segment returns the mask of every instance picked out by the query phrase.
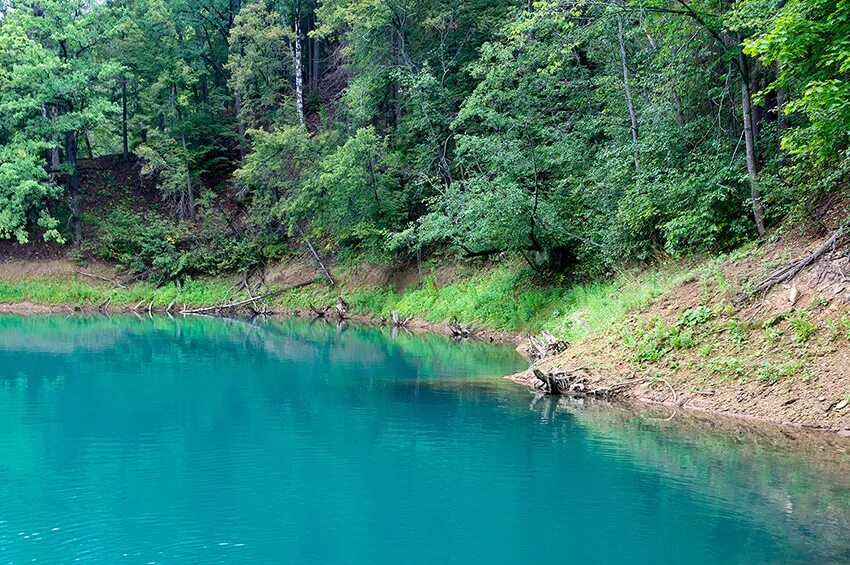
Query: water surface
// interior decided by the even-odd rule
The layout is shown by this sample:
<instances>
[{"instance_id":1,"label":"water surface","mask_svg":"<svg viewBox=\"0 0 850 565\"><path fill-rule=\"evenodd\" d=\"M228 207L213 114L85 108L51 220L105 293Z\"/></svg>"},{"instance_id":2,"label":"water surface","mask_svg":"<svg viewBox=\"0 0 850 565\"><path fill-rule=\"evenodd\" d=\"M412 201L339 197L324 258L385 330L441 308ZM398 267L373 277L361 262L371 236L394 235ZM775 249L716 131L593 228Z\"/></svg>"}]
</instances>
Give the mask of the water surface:
<instances>
[{"instance_id":1,"label":"water surface","mask_svg":"<svg viewBox=\"0 0 850 565\"><path fill-rule=\"evenodd\" d=\"M393 335L380 329L335 326L291 320L265 321L115 317L0 317L0 563L325 563L850 563L850 468L837 448L827 464L808 452L782 451L761 438L716 431L698 422L669 421L605 406L579 406L533 395L499 378L525 365L510 349L480 344L455 344L439 336Z\"/></svg>"}]
</instances>

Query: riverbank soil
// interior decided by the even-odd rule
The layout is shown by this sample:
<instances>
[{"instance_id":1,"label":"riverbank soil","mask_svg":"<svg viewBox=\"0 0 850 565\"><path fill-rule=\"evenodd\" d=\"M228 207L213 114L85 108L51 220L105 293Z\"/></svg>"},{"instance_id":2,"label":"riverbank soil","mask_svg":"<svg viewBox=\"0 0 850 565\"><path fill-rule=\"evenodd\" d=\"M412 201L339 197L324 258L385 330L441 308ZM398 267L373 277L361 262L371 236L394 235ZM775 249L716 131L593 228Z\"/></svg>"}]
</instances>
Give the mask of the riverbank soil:
<instances>
[{"instance_id":1,"label":"riverbank soil","mask_svg":"<svg viewBox=\"0 0 850 565\"><path fill-rule=\"evenodd\" d=\"M570 373L580 370L598 387L620 386L622 397L679 406L690 409L756 418L779 423L825 428L850 437L850 273L846 241L841 242L791 280L764 293L747 295L748 290L775 270L818 249L837 225L818 233L789 232L768 243L730 259L695 270L694 275L650 304L631 313L623 322L612 325L609 330L571 345L564 353L542 360L536 368L547 373ZM530 371L511 378L535 388L540 384Z\"/></svg>"}]
</instances>

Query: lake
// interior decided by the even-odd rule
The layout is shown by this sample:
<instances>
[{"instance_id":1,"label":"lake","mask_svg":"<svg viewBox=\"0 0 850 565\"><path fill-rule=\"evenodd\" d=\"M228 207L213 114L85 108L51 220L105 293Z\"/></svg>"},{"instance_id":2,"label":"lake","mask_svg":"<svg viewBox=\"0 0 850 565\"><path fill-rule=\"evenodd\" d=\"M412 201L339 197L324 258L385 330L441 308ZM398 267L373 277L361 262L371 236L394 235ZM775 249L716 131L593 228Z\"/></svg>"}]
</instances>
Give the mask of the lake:
<instances>
[{"instance_id":1,"label":"lake","mask_svg":"<svg viewBox=\"0 0 850 565\"><path fill-rule=\"evenodd\" d=\"M452 342L438 335L394 335L387 329L337 326L300 320L185 319L88 316L0 317L0 563L662 563L850 563L850 464L837 437L815 447L791 436L786 448L777 427L762 434L677 414L539 397L501 378L528 365L506 346Z\"/></svg>"}]
</instances>

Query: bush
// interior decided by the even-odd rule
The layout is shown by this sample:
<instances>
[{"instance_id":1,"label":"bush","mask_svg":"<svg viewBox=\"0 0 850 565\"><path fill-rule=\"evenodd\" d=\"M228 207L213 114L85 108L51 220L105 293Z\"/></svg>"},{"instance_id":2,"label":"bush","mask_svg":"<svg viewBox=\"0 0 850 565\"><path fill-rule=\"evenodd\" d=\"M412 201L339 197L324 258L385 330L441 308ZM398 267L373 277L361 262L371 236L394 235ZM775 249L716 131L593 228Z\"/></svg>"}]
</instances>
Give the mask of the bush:
<instances>
[{"instance_id":1,"label":"bush","mask_svg":"<svg viewBox=\"0 0 850 565\"><path fill-rule=\"evenodd\" d=\"M145 275L148 279L160 281L180 279L186 276L232 272L240 272L250 269L258 263L261 251L259 244L251 238L242 238L230 232L223 217L213 213L208 214L198 231L194 225L171 220L154 213L141 214L123 207L119 207L103 217L91 219L98 231L97 241L89 247L95 254L106 260L114 260L134 274Z\"/></svg>"}]
</instances>

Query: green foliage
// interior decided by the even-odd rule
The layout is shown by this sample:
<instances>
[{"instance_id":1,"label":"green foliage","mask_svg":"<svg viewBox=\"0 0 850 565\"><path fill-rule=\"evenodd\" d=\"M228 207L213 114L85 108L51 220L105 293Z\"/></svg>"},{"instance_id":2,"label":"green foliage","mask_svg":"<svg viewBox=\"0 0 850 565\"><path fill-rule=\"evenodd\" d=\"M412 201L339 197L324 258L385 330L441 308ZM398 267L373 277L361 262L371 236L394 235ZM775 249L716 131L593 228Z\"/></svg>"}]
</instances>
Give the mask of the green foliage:
<instances>
[{"instance_id":1,"label":"green foliage","mask_svg":"<svg viewBox=\"0 0 850 565\"><path fill-rule=\"evenodd\" d=\"M714 312L708 307L704 305L702 305L689 309L682 313L678 322L679 325L691 327L698 326L704 324L714 317Z\"/></svg>"},{"instance_id":2,"label":"green foliage","mask_svg":"<svg viewBox=\"0 0 850 565\"><path fill-rule=\"evenodd\" d=\"M29 239L27 228L35 223L44 229L44 240L52 239L62 242L63 238L57 229L58 221L52 217L47 207L47 203L61 195L61 188L49 180L46 172L39 160L38 149L44 150L45 145L31 140L0 145L0 238L14 238L20 243L27 243Z\"/></svg>"},{"instance_id":3,"label":"green foliage","mask_svg":"<svg viewBox=\"0 0 850 565\"><path fill-rule=\"evenodd\" d=\"M638 279L626 276L611 280L565 286L539 284L532 273L514 266L505 266L486 271L457 274L451 284L437 285L434 277L425 277L420 287L408 289L401 293L382 287L344 289L345 297L356 313L387 317L394 309L404 317L411 316L437 323L455 319L463 323L508 331L539 332L545 329L572 342L606 330L637 308L644 305L681 279L679 273L648 273ZM334 304L340 289L314 285L307 288L295 290L280 298L281 304L293 309L306 309L309 305Z\"/></svg>"},{"instance_id":4,"label":"green foliage","mask_svg":"<svg viewBox=\"0 0 850 565\"><path fill-rule=\"evenodd\" d=\"M658 361L672 350L693 348L698 344L692 331L683 329L677 325L669 325L660 318L656 316L646 324L641 323L634 328L625 329L622 337L624 344L634 350L635 360L642 363L652 363Z\"/></svg>"},{"instance_id":5,"label":"green foliage","mask_svg":"<svg viewBox=\"0 0 850 565\"><path fill-rule=\"evenodd\" d=\"M226 223L220 218L210 217L204 224L204 228L199 234L189 223L177 222L152 213L144 215L119 207L102 218L92 219L98 229L98 240L94 251L103 259L114 260L135 274L144 275L153 281L174 280L200 274L218 274L235 271L243 272L257 265L260 251L255 242L243 239L227 232Z\"/></svg>"},{"instance_id":6,"label":"green foliage","mask_svg":"<svg viewBox=\"0 0 850 565\"><path fill-rule=\"evenodd\" d=\"M802 343L806 342L817 332L818 328L816 324L810 320L810 314L806 311L799 311L788 318L789 323L794 331L798 341Z\"/></svg>"},{"instance_id":7,"label":"green foliage","mask_svg":"<svg viewBox=\"0 0 850 565\"><path fill-rule=\"evenodd\" d=\"M792 96L784 111L788 116L798 113L807 119L796 126L782 139L783 146L791 151L811 158L820 163L833 161L845 151L850 143L850 56L850 4L845 0L790 0L784 4L767 30L747 44L747 51L762 58L764 64L777 64L779 71L776 81L770 86L771 90L785 89Z\"/></svg>"},{"instance_id":8,"label":"green foliage","mask_svg":"<svg viewBox=\"0 0 850 565\"><path fill-rule=\"evenodd\" d=\"M147 283L136 284L129 288L120 288L109 285L98 285L87 281L44 279L28 279L23 281L13 282L0 281L0 302L29 302L46 305L96 306L109 302L113 307L134 306L143 300L147 303L153 298L153 306L159 308L167 307L173 300L175 304L198 307L222 303L231 298L241 298L240 294L234 295L230 284L226 281L212 281L190 280L184 281L179 290L175 283L168 283L156 288L151 284Z\"/></svg>"},{"instance_id":9,"label":"green foliage","mask_svg":"<svg viewBox=\"0 0 850 565\"><path fill-rule=\"evenodd\" d=\"M731 249L756 237L753 188L761 191L770 224L803 210L816 194L843 186L850 168L850 20L847 0L740 0L724 3L696 0L673 10L666 2L564 2L539 0L525 7L495 0L320 0L313 2L266 0L131 0L119 2L76 0L15 0L0 9L0 237L26 242L35 229L58 241L73 223L75 237L81 234L79 194L108 201L121 187L102 187L97 195L78 188L77 152L94 158L127 150L140 157L144 182L157 187L173 215L191 227L150 215L144 230L112 217L98 219L105 234L103 255L165 277L248 268L263 256L276 259L306 236L324 253L365 254L402 259L438 251L477 257L521 257L535 272L581 280L598 278L635 261ZM752 102L753 141L742 131L745 103ZM581 331L583 320L557 319L564 332ZM517 323L507 314L498 324ZM55 183L66 180L66 195Z\"/></svg>"}]
</instances>

